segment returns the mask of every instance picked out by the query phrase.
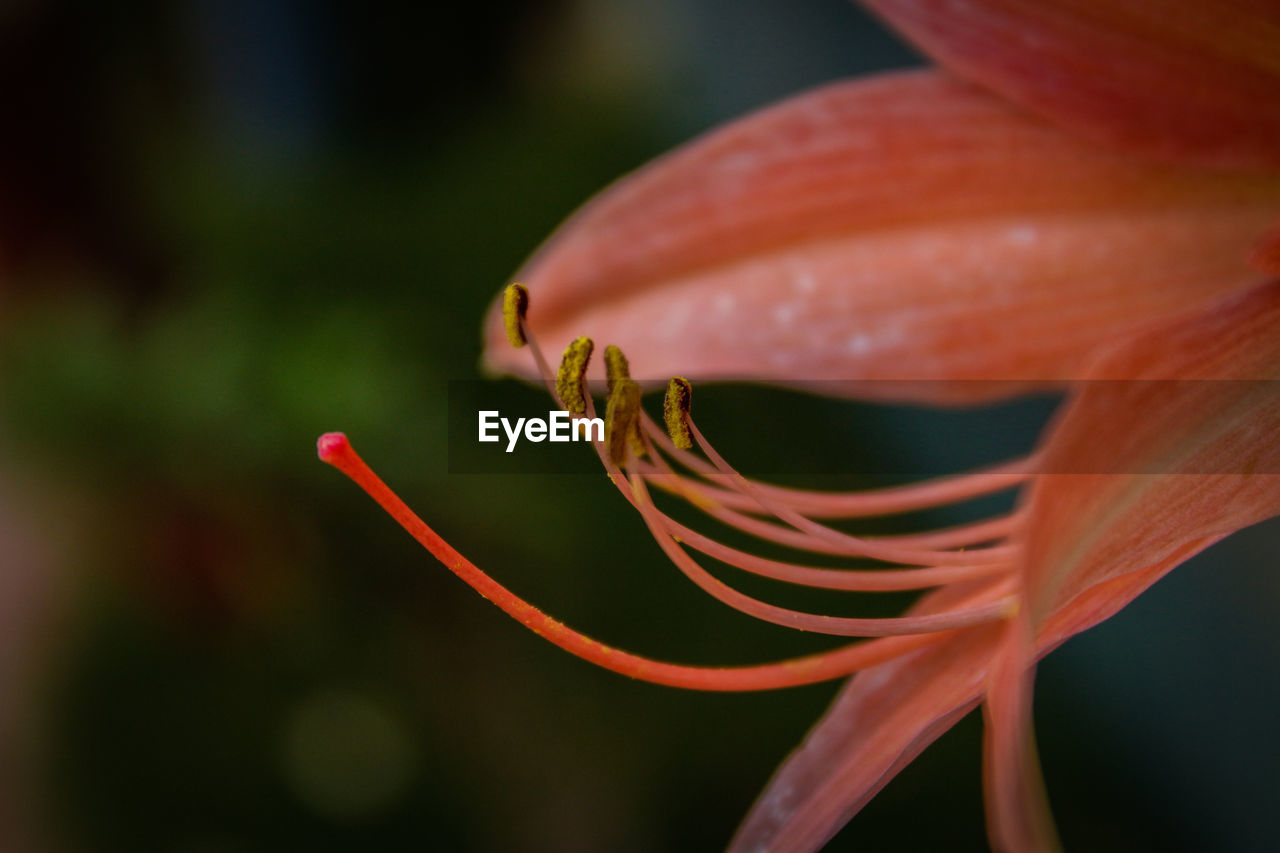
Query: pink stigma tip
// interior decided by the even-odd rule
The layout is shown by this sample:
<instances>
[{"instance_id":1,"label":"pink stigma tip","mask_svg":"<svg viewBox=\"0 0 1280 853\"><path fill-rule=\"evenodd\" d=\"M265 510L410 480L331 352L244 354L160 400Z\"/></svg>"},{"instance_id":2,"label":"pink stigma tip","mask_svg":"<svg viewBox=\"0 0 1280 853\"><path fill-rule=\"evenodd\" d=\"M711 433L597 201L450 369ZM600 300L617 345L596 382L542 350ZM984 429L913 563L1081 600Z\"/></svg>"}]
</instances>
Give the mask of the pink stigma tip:
<instances>
[{"instance_id":1,"label":"pink stigma tip","mask_svg":"<svg viewBox=\"0 0 1280 853\"><path fill-rule=\"evenodd\" d=\"M337 456L350 446L347 437L342 432L330 432L322 435L317 441L317 452L320 459L331 464Z\"/></svg>"}]
</instances>

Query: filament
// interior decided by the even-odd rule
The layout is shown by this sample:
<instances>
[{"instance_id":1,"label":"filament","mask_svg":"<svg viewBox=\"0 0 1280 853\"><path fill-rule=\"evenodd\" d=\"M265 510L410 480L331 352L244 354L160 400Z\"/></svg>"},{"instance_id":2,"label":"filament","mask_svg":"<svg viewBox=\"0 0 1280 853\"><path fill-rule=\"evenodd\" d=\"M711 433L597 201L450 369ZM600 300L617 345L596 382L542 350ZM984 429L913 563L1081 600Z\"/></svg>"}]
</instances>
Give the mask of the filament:
<instances>
[{"instance_id":1,"label":"filament","mask_svg":"<svg viewBox=\"0 0 1280 853\"><path fill-rule=\"evenodd\" d=\"M1039 458L1033 455L967 474L934 479L906 485L851 492L823 492L791 488L749 480L753 488L772 500L782 502L801 512L819 517L834 518L856 518L898 514L952 504L1013 488L1027 481L1034 473ZM702 476L714 479L727 479L710 463L685 450L676 447L662 429L646 416L643 423L647 437L683 466Z\"/></svg>"},{"instance_id":2,"label":"filament","mask_svg":"<svg viewBox=\"0 0 1280 853\"><path fill-rule=\"evenodd\" d=\"M951 610L938 614L881 618L857 618L828 616L801 612L762 602L736 590L709 574L676 543L655 516L643 478L636 476L631 481L636 499L634 503L664 552L690 580L720 602L761 620L796 629L842 636L888 636L940 631L973 626L1005 618L1010 612L1011 599L1002 599L965 610Z\"/></svg>"}]
</instances>

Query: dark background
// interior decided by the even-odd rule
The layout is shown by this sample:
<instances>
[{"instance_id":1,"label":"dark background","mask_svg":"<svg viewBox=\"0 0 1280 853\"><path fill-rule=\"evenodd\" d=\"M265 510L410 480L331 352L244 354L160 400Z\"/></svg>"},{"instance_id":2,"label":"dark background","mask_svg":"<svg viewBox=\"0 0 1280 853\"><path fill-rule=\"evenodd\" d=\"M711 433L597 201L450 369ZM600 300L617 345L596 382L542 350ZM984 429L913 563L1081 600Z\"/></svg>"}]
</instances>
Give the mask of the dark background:
<instances>
[{"instance_id":1,"label":"dark background","mask_svg":"<svg viewBox=\"0 0 1280 853\"><path fill-rule=\"evenodd\" d=\"M603 476L592 474L449 475L444 450L449 381L477 379L481 314L523 259L579 202L622 173L716 123L822 81L920 60L844 0L578 0L444 4L275 0L103 3L24 0L0 4L0 849L241 853L282 849L648 851L721 848L771 772L824 709L836 684L758 695L701 695L640 684L597 670L538 641L445 573L366 498L313 455L316 435L341 428L402 495L463 552L552 615L626 649L694 663L747 663L830 646L726 611L683 583ZM1240 535L1176 572L1111 622L1071 642L1041 666L1036 711L1049 789L1069 850L1271 850L1280 834L1280 742L1273 727L1280 682L1275 522ZM1044 412L993 413L989 442L958 442L926 412L891 413L766 390L708 389L705 426L732 458L757 471L836 454L897 454L949 470L1029 446ZM973 715L908 768L830 845L832 850L983 850L979 720ZM902 600L862 604L795 594L792 601L848 612L895 612ZM798 410L825 423L821 440L789 443ZM535 389L509 389L541 409Z\"/></svg>"}]
</instances>

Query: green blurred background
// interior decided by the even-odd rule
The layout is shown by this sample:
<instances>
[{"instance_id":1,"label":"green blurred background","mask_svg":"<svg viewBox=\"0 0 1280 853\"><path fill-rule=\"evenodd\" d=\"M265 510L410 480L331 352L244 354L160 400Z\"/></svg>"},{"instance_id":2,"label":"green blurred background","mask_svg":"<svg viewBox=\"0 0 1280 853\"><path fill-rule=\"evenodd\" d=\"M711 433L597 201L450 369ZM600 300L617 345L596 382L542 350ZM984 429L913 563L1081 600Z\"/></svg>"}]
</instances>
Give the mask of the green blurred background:
<instances>
[{"instance_id":1,"label":"green blurred background","mask_svg":"<svg viewBox=\"0 0 1280 853\"><path fill-rule=\"evenodd\" d=\"M624 172L718 122L825 80L920 62L892 36L844 0L574 0L453 4L279 0L104 3L12 0L0 6L0 755L0 850L231 852L278 850L670 851L720 849L774 768L823 710L836 684L761 695L700 695L639 684L592 668L536 640L443 571L346 480L314 458L315 436L340 428L411 504L468 556L535 603L587 633L646 654L695 663L747 663L831 646L727 612L682 582L634 515L599 474L448 474L445 445L449 381L477 379L481 314L522 260L580 201ZM1049 789L1071 850L1271 850L1280 834L1280 749L1274 729L1280 669L1275 523L1244 533L1173 575L1124 613L1051 657L1040 671L1037 711ZM788 454L894 453L949 470L1030 446L1045 406L992 412L988 446L957 446L929 413L875 409L760 390L710 389L705 423L747 468L787 464ZM830 849L983 850L978 719L972 715L901 775L832 844ZM824 433L798 449L740 418L763 409L822 421ZM507 382L512 397L541 407L538 392ZM828 610L830 598L790 598Z\"/></svg>"}]
</instances>

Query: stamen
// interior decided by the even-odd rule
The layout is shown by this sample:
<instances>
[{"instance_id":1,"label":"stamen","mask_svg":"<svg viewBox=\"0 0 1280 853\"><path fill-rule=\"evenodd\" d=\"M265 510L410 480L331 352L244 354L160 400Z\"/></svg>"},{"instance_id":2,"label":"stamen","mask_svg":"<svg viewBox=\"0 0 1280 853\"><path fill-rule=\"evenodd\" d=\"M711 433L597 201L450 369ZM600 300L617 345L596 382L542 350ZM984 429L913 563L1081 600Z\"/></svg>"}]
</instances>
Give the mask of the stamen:
<instances>
[{"instance_id":1,"label":"stamen","mask_svg":"<svg viewBox=\"0 0 1280 853\"><path fill-rule=\"evenodd\" d=\"M336 467L367 493L411 535L453 573L516 620L559 647L598 666L640 680L682 688L712 691L753 691L797 686L843 677L903 655L936 641L937 634L922 634L873 640L840 647L831 651L762 665L734 667L703 667L674 664L645 658L605 645L554 620L495 581L460 554L423 521L363 462L342 433L327 433L316 442L320 460ZM956 604L978 603L990 597L990 587L982 585Z\"/></svg>"},{"instance_id":2,"label":"stamen","mask_svg":"<svg viewBox=\"0 0 1280 853\"><path fill-rule=\"evenodd\" d=\"M564 408L572 414L578 416L586 415L586 404L584 388L586 371L593 349L594 344L590 338L583 336L570 343L564 352L557 376L556 387L557 394Z\"/></svg>"},{"instance_id":3,"label":"stamen","mask_svg":"<svg viewBox=\"0 0 1280 853\"><path fill-rule=\"evenodd\" d=\"M663 414L670 437L663 435L641 410L639 386L630 380L628 364L618 347L609 346L605 354L609 394L606 416L606 441L593 443L612 480L639 511L662 549L693 582L724 603L763 620L795 628L847 636L915 636L962 629L1007 618L1015 604L1011 566L1015 549L996 545L967 552L932 550L997 540L1013 529L1015 515L941 531L865 540L816 523L798 508L809 504L825 517L869 515L952 502L960 495L984 494L1022 482L1026 474L1004 478L986 475L884 490L882 494L827 495L755 483L743 477L717 453L691 419L691 384L680 376L669 381ZM826 588L882 591L983 583L984 595L971 606L903 617L864 619L826 616L790 610L751 598L713 577L680 545L682 541L729 565L780 580ZM725 546L675 522L654 506L644 483L651 478L660 486L664 474L675 480L676 490L723 522L763 538L805 550L878 559L921 568L863 571L816 568L760 558ZM553 388L563 407L576 415L595 416L595 408L584 382L593 343L586 337L577 339L566 350ZM726 481L728 488L690 481L672 470L661 456L654 455L655 465L639 462L646 433L682 464L712 481ZM533 347L540 372L551 385L549 370L525 324L519 322L521 333ZM618 468L626 459L626 438L639 447L626 475ZM735 510L768 514L793 526L793 531ZM710 464L688 453L695 437Z\"/></svg>"},{"instance_id":4,"label":"stamen","mask_svg":"<svg viewBox=\"0 0 1280 853\"><path fill-rule=\"evenodd\" d=\"M604 354L607 382L606 389L608 395L612 396L616 382L621 379L630 379L629 366L627 359L618 346L612 345L607 345Z\"/></svg>"},{"instance_id":5,"label":"stamen","mask_svg":"<svg viewBox=\"0 0 1280 853\"><path fill-rule=\"evenodd\" d=\"M945 477L907 485L848 492L825 492L792 488L750 480L754 488L767 496L811 517L848 519L898 514L947 505L1011 489L1027 481L1037 469L1038 457L1033 455L967 474ZM631 439L637 457L644 456L642 433L688 469L710 479L724 479L714 466L689 452L693 442L686 440L684 447L679 447L641 410L636 436ZM701 495L691 494L682 487L692 481L673 474L673 479L654 482L662 488L671 488L670 483L680 483L682 488L675 490L701 506L713 501L734 509L749 509L759 505L754 498L700 484ZM528 303L527 289L517 284L512 286L523 292L523 308L517 319L521 336L530 346L539 372L553 397L560 399L550 367L525 321ZM1001 531L1017 522L1016 514L1003 519L992 519L990 530ZM952 546L936 545L932 547L956 547L973 543L956 540ZM608 369L611 349L623 355L616 347L606 348L606 365ZM890 537L877 537L877 541L889 541Z\"/></svg>"},{"instance_id":6,"label":"stamen","mask_svg":"<svg viewBox=\"0 0 1280 853\"><path fill-rule=\"evenodd\" d=\"M608 398L612 400L617 383L622 380L630 380L629 366L628 361L620 348L614 345L608 345L605 350L606 386ZM635 417L631 417L625 432L625 441L637 459L647 455L647 448L640 431L639 414L639 397L642 395L638 394L635 409ZM616 464L622 464L622 458L614 456Z\"/></svg>"},{"instance_id":7,"label":"stamen","mask_svg":"<svg viewBox=\"0 0 1280 853\"><path fill-rule=\"evenodd\" d=\"M1018 510L1005 515L947 528L918 533L887 535L868 537L868 541L940 550L973 546L1006 538L1015 532L1026 516L1026 510ZM723 507L750 512L760 512L759 504L755 499L739 492L713 486L677 473L659 457L657 464L643 463L637 465L636 470L645 477L650 484L669 493L677 495L700 507ZM809 517L842 518L846 516L836 513L808 512ZM815 498L823 497L823 493L811 492ZM758 481L750 481L758 488L764 488ZM857 492L846 495L859 496Z\"/></svg>"},{"instance_id":8,"label":"stamen","mask_svg":"<svg viewBox=\"0 0 1280 853\"><path fill-rule=\"evenodd\" d=\"M811 567L759 557L725 545L678 522L655 508L655 515L669 535L681 543L735 568L775 580L809 587L845 591L878 592L900 592L941 586L1009 573L1013 564L1007 562L976 565L866 570Z\"/></svg>"},{"instance_id":9,"label":"stamen","mask_svg":"<svg viewBox=\"0 0 1280 853\"><path fill-rule=\"evenodd\" d=\"M995 547L962 552L944 551L929 551L927 547L897 548L892 537L865 539L843 536L843 541L833 542L765 522L697 498L685 492L694 504L721 522L766 540L802 550L838 556L859 556L924 567L939 565L958 566L983 566L1010 558L1013 548ZM981 483L955 485L959 480L945 480L931 485L933 494L922 494L923 505L930 505L937 494L995 491L991 479L1007 489L1011 482L1020 482L1026 476L1009 474L999 471L988 475L980 473L972 476L985 479ZM691 388L687 380L678 377L670 381L664 407L664 414L677 413L675 421L688 431ZM695 461L721 478L743 480L742 476L726 477L713 466L681 450L641 410L642 432L687 464ZM545 380L550 384L549 368L533 337L529 335L530 346ZM909 487L899 487L891 497L901 503L909 503L918 496L908 494ZM789 493L793 490L753 483L753 488L772 494L776 492ZM583 396L583 405L594 412L589 397ZM608 455L602 446L598 450L603 463ZM679 477L668 466L667 471L674 479ZM581 337L570 348L582 341L590 341ZM855 492L851 497L863 497Z\"/></svg>"},{"instance_id":10,"label":"stamen","mask_svg":"<svg viewBox=\"0 0 1280 853\"><path fill-rule=\"evenodd\" d=\"M689 425L691 406L691 384L681 376L670 379L664 401L664 419L671 442L678 448L686 450L691 449L692 445L690 438Z\"/></svg>"},{"instance_id":11,"label":"stamen","mask_svg":"<svg viewBox=\"0 0 1280 853\"><path fill-rule=\"evenodd\" d=\"M977 565L1014 558L1018 552L1014 546L999 545L960 551L933 550L898 546L880 539L869 539L840 534L834 538L823 537L773 524L729 510L712 508L705 511L714 518L759 538L796 549L835 556L860 557L912 566L946 565L951 566Z\"/></svg>"},{"instance_id":12,"label":"stamen","mask_svg":"<svg viewBox=\"0 0 1280 853\"><path fill-rule=\"evenodd\" d=\"M514 283L507 287L504 293L502 309L505 329L509 342L516 348L521 348L528 342L522 327L529 305L528 290L522 284Z\"/></svg>"},{"instance_id":13,"label":"stamen","mask_svg":"<svg viewBox=\"0 0 1280 853\"><path fill-rule=\"evenodd\" d=\"M907 485L851 492L823 492L785 487L751 480L753 487L773 500L780 501L809 516L829 518L856 518L898 514L952 504L1013 488L1027 481L1036 470L1039 458L1034 455L968 474L945 477ZM730 479L722 476L713 465L678 447L651 419L644 417L642 421L643 432L661 449L689 470L712 480ZM720 499L714 491L708 491L709 496Z\"/></svg>"},{"instance_id":14,"label":"stamen","mask_svg":"<svg viewBox=\"0 0 1280 853\"><path fill-rule=\"evenodd\" d=\"M968 566L987 564L1010 559L1015 552L1013 548L1006 546L994 546L958 552L905 547L895 544L891 537L872 539L851 536L819 525L814 526L831 532L834 536L817 536L807 531L783 527L727 508L718 504L701 502L694 500L693 504L708 515L727 525L762 539L800 550L837 556L862 557L900 564L926 567L931 565ZM666 465L660 457L654 456L659 465ZM669 469L665 468L671 477L680 477Z\"/></svg>"},{"instance_id":15,"label":"stamen","mask_svg":"<svg viewBox=\"0 0 1280 853\"><path fill-rule=\"evenodd\" d=\"M741 593L709 574L673 540L658 518L641 476L631 476L631 483L636 506L663 551L691 581L720 602L758 619L798 630L818 632L832 635L878 637L941 631L973 626L1006 618L1014 598L1006 597L967 609L951 610L936 614L880 618L856 618L828 616L797 611L769 604Z\"/></svg>"},{"instance_id":16,"label":"stamen","mask_svg":"<svg viewBox=\"0 0 1280 853\"><path fill-rule=\"evenodd\" d=\"M687 422L690 431L703 451L720 472L731 480L735 486L758 501L763 508L814 540L841 549L840 553L912 565L927 565L932 561L949 565L972 564L976 562L990 562L991 554L999 552L1001 557L1006 556L1000 546L965 552L936 551L900 547L849 535L811 520L788 507L779 504L758 490L731 466L710 444L690 417ZM756 531L771 527L770 538L786 533L783 529L757 522L750 525ZM726 516L746 517L728 510L719 510Z\"/></svg>"},{"instance_id":17,"label":"stamen","mask_svg":"<svg viewBox=\"0 0 1280 853\"><path fill-rule=\"evenodd\" d=\"M641 391L638 383L626 378L619 378L615 380L607 402L605 422L605 435L608 445L610 458L615 465L621 465L625 462L630 439L634 433L641 402Z\"/></svg>"}]
</instances>

